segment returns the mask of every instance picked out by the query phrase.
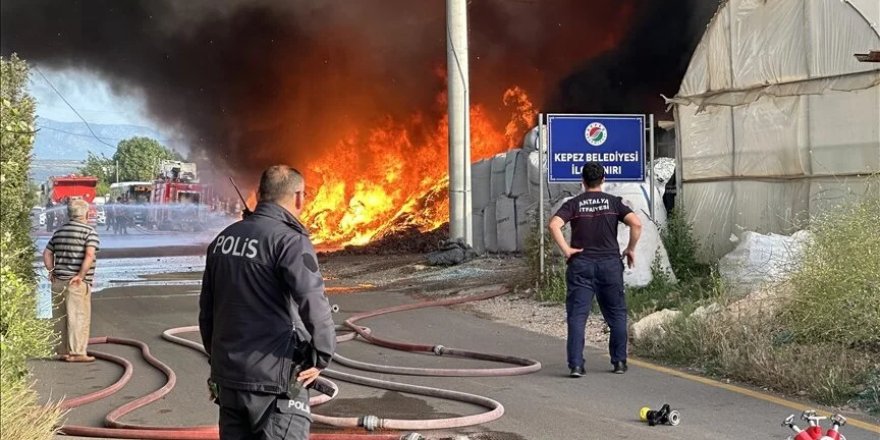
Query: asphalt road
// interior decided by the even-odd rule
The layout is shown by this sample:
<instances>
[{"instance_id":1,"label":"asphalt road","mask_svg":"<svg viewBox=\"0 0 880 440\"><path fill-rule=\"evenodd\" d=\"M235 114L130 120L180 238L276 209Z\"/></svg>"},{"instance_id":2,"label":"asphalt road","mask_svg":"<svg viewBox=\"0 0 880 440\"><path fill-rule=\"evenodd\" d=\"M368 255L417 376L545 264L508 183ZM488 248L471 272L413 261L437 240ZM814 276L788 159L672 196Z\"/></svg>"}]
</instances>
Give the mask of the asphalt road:
<instances>
[{"instance_id":1,"label":"asphalt road","mask_svg":"<svg viewBox=\"0 0 880 440\"><path fill-rule=\"evenodd\" d=\"M458 431L475 439L535 440L552 439L662 439L705 440L786 439L791 433L779 423L796 409L633 364L626 375L610 375L607 357L598 349L588 352L587 376L581 379L567 378L563 341L481 318L457 309L434 308L401 313L363 322L381 336L447 346L511 354L538 359L545 365L541 372L526 376L499 378L433 378L378 376L403 382L448 388L488 396L503 403L507 412L499 421ZM161 340L159 334L167 328L197 324L197 285L167 286L131 286L104 290L93 297L92 336L107 335L140 339L150 344L152 352L171 366L178 374L178 385L168 397L125 418L127 422L172 425L192 425L216 423L216 408L206 400L205 381L209 369L202 355ZM455 402L405 395L340 383L341 395L334 401L313 410L321 414L357 416L368 414L398 418L424 418L476 413L480 408ZM74 365L48 361L33 361L38 390L47 399L84 394L111 384L122 369L104 362ZM99 426L104 415L113 408L162 386L164 377L141 361L136 350L125 347L93 346L95 350L121 354L135 362L135 379L121 392L105 400L71 411L67 422ZM339 353L358 360L407 366L481 366L485 363L398 352L358 342L341 343ZM373 292L332 295L331 301L342 306L336 322L340 322L349 314L418 300L399 293ZM682 412L682 424L677 427L650 427L637 420L640 406L656 406L667 401ZM877 433L847 425L843 431L849 440L880 440L878 420L861 419L874 424Z\"/></svg>"}]
</instances>

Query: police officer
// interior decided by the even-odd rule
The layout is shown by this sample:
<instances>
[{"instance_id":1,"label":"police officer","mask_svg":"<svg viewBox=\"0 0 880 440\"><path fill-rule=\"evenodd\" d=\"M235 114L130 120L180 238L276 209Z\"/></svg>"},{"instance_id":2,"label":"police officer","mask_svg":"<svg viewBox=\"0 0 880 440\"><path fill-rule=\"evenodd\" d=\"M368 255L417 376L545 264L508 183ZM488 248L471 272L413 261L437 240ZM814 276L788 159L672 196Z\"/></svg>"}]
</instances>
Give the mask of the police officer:
<instances>
[{"instance_id":1,"label":"police officer","mask_svg":"<svg viewBox=\"0 0 880 440\"><path fill-rule=\"evenodd\" d=\"M567 358L571 377L581 377L585 374L584 361L585 326L595 294L605 320L611 330L609 349L614 373L622 374L627 371L627 311L624 293L622 257L626 259L630 269L635 263L635 248L641 233L641 223L637 215L617 197L602 191L605 175L603 166L596 162L587 162L583 168L582 175L585 192L563 204L550 222L549 228L556 243L566 257L568 265L566 275L567 293L566 302L567 324ZM630 228L628 245L622 254L617 241L618 222L623 222ZM567 223L572 223L571 244L566 242L561 229Z\"/></svg>"},{"instance_id":2,"label":"police officer","mask_svg":"<svg viewBox=\"0 0 880 440\"><path fill-rule=\"evenodd\" d=\"M220 436L221 440L256 439L307 439L311 420L306 389L330 363L335 349L335 329L314 250L306 230L297 218L304 206L305 196L303 176L294 169L279 164L265 170L260 181L258 205L252 215L228 227L209 245L200 298L200 330L211 367L209 387L220 408Z\"/></svg>"}]
</instances>

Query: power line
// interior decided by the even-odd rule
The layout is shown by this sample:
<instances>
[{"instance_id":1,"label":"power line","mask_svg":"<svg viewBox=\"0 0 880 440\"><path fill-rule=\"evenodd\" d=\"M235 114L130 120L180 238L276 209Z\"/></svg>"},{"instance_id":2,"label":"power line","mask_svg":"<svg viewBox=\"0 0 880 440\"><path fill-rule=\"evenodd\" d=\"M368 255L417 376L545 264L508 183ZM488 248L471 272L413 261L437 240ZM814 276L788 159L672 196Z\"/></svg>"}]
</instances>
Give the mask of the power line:
<instances>
[{"instance_id":1,"label":"power line","mask_svg":"<svg viewBox=\"0 0 880 440\"><path fill-rule=\"evenodd\" d=\"M106 142L99 137L93 130L87 121L80 114L69 102L52 83L42 72L35 64L34 68L55 93L59 96L62 100L80 119L86 126L93 137L101 143L108 146L108 147L115 148L117 147Z\"/></svg>"},{"instance_id":2,"label":"power line","mask_svg":"<svg viewBox=\"0 0 880 440\"><path fill-rule=\"evenodd\" d=\"M90 135L82 133L78 133L65 130L47 126L41 125L37 125L38 128L43 129L55 131L71 135L83 137L94 137ZM105 139L122 141L123 139L112 138L108 137Z\"/></svg>"}]
</instances>

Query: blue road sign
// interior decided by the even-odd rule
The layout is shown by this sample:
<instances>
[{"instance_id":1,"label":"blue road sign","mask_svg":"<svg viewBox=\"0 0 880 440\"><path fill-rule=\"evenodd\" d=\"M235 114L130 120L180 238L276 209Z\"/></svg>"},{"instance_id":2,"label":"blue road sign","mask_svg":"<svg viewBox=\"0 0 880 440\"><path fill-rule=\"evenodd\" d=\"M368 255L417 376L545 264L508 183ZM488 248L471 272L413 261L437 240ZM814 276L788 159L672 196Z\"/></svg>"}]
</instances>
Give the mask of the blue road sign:
<instances>
[{"instance_id":1,"label":"blue road sign","mask_svg":"<svg viewBox=\"0 0 880 440\"><path fill-rule=\"evenodd\" d=\"M644 115L583 115L547 114L549 167L549 183L580 182L583 165L587 162L599 162L605 167L606 181L643 181L645 177L645 142L646 136Z\"/></svg>"}]
</instances>

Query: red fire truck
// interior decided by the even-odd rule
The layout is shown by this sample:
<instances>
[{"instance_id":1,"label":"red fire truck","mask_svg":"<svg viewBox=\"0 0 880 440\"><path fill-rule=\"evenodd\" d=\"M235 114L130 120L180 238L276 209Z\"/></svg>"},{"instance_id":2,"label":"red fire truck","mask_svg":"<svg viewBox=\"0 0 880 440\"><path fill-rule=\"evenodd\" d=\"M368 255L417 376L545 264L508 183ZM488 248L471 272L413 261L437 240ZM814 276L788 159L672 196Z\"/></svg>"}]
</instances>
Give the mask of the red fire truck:
<instances>
[{"instance_id":1,"label":"red fire truck","mask_svg":"<svg viewBox=\"0 0 880 440\"><path fill-rule=\"evenodd\" d=\"M66 176L57 176L51 177L47 187L43 186L43 192L46 204L51 201L52 205L60 206L73 199L82 199L91 205L88 214L88 222L95 225L97 218L97 210L94 202L96 195L96 189L98 181L97 177L74 175L68 175ZM66 215L66 211L59 209L52 210L57 211L54 216L59 218Z\"/></svg>"},{"instance_id":2,"label":"red fire truck","mask_svg":"<svg viewBox=\"0 0 880 440\"><path fill-rule=\"evenodd\" d=\"M203 229L210 209L211 189L209 185L199 182L195 164L175 161L166 161L161 164L158 177L154 184L151 199L151 206L148 224L155 229L164 230L198 231Z\"/></svg>"}]
</instances>

